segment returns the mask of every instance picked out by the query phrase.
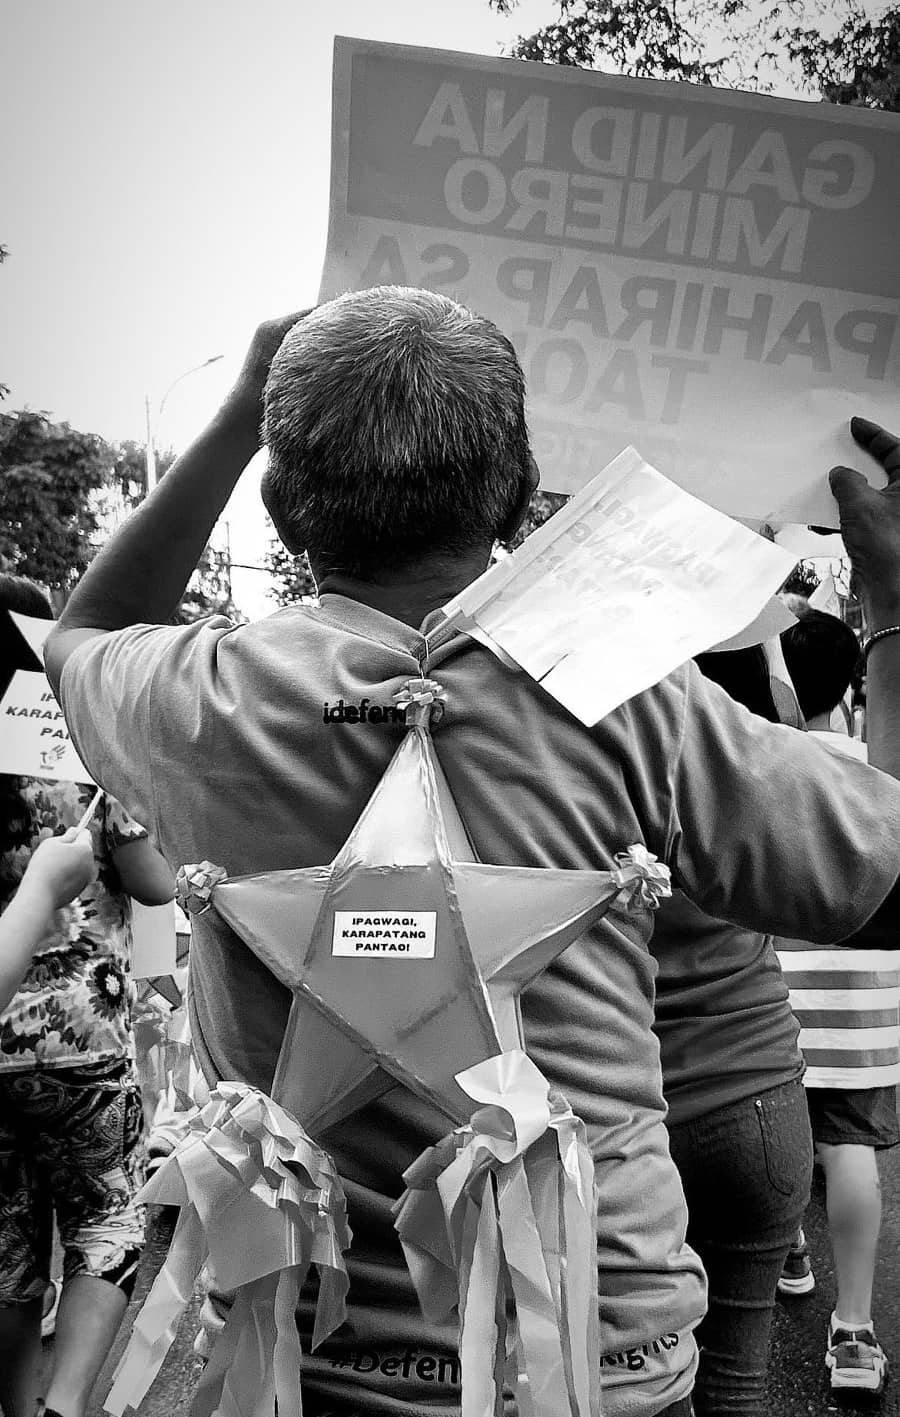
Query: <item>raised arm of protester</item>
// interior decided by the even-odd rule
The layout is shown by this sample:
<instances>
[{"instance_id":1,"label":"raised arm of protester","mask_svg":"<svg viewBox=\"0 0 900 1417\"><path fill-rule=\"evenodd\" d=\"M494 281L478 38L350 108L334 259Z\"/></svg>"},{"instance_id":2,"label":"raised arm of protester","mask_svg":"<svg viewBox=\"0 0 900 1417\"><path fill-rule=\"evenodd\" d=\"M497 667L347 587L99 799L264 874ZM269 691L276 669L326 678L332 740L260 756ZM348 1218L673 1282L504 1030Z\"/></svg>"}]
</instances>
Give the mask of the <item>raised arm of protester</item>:
<instances>
[{"instance_id":1,"label":"raised arm of protester","mask_svg":"<svg viewBox=\"0 0 900 1417\"><path fill-rule=\"evenodd\" d=\"M86 638L135 624L169 621L217 520L244 469L261 446L262 395L271 361L285 335L309 311L300 311L259 325L235 385L212 421L177 460L142 505L99 554L74 591L45 648L46 669L54 689L58 691L63 664L74 647Z\"/></svg>"},{"instance_id":2,"label":"raised arm of protester","mask_svg":"<svg viewBox=\"0 0 900 1417\"><path fill-rule=\"evenodd\" d=\"M859 472L843 467L833 469L830 475L831 488L840 509L842 535L852 562L854 591L864 606L869 637L865 646L867 661L867 735L869 763L900 779L900 569L900 439L867 419L853 418L850 428L857 443L879 461L889 479L883 490L872 488Z\"/></svg>"}]
</instances>

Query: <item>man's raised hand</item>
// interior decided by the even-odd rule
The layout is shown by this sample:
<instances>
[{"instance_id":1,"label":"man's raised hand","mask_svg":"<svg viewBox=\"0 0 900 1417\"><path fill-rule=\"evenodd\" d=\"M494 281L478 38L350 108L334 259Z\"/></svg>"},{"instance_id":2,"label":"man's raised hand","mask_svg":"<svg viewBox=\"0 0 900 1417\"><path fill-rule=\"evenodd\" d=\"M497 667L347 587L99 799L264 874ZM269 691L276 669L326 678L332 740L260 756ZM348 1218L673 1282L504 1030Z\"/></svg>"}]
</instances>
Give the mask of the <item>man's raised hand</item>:
<instances>
[{"instance_id":1,"label":"man's raised hand","mask_svg":"<svg viewBox=\"0 0 900 1417\"><path fill-rule=\"evenodd\" d=\"M264 388L272 360L288 332L311 311L307 309L264 322L256 330L235 384L226 401L226 409L253 430L259 441L262 421Z\"/></svg>"},{"instance_id":2,"label":"man's raised hand","mask_svg":"<svg viewBox=\"0 0 900 1417\"><path fill-rule=\"evenodd\" d=\"M853 589L865 606L870 631L900 622L900 438L862 417L851 419L851 431L856 442L879 462L889 478L884 489L873 488L859 472L846 467L834 467L829 474L830 485L840 510L841 532L853 567Z\"/></svg>"}]
</instances>

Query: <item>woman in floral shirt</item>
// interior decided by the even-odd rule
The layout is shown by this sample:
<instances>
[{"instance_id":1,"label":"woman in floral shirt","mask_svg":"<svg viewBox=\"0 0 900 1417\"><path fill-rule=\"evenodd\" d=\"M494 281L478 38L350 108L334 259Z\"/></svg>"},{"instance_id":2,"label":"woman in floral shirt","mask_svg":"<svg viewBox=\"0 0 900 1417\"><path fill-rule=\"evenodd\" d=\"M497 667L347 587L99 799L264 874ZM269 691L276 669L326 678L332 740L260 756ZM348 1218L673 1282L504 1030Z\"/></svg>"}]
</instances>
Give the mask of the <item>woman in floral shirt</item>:
<instances>
[{"instance_id":1,"label":"woman in floral shirt","mask_svg":"<svg viewBox=\"0 0 900 1417\"><path fill-rule=\"evenodd\" d=\"M131 1008L129 894L147 904L165 903L174 894L171 873L140 828L112 798L102 796L89 824L98 876L74 902L57 910L14 997L0 1015L0 1407L6 1417L33 1417L46 1400L46 1414L81 1417L126 1308L143 1242L143 1214L133 1199L143 1179L142 1108L134 1071ZM8 906L40 841L73 828L91 803L92 785L0 775L0 911ZM49 1275L51 1211L56 1217L65 1255L64 1282L57 1320L52 1369L46 1389L41 1380L41 1310ZM22 582L0 575L0 619L7 607L49 617L49 607L36 587L27 590L40 598L22 604ZM4 679L11 673L8 652L2 665ZM11 668L37 668L21 660Z\"/></svg>"},{"instance_id":2,"label":"woman in floral shirt","mask_svg":"<svg viewBox=\"0 0 900 1417\"><path fill-rule=\"evenodd\" d=\"M133 1055L131 1023L132 987L129 975L130 911L113 861L118 851L128 843L146 840L146 831L129 818L115 799L103 797L90 824L99 876L69 905L59 909L14 999L0 1017L0 1072L4 1075L36 1068L53 1068ZM5 848L0 863L0 909L4 909L14 895L33 851L44 838L60 835L80 818L96 790L90 785L7 777L0 786L0 800L9 812L1 839Z\"/></svg>"}]
</instances>

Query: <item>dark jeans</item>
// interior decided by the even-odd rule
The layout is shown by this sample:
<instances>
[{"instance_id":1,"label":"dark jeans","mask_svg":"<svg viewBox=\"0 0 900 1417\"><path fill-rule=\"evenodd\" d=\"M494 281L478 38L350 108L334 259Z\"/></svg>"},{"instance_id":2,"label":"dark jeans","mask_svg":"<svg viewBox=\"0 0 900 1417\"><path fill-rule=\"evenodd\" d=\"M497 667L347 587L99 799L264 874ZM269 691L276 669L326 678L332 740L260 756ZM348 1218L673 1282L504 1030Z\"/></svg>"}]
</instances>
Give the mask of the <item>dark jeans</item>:
<instances>
[{"instance_id":1,"label":"dark jeans","mask_svg":"<svg viewBox=\"0 0 900 1417\"><path fill-rule=\"evenodd\" d=\"M808 1202L812 1170L812 1142L803 1084L796 1080L669 1129L671 1152L683 1182L689 1211L688 1240L702 1259L709 1281L709 1310L697 1331L701 1359L693 1399L696 1417L756 1417L764 1411L766 1372L777 1282L790 1244L794 1240Z\"/></svg>"}]
</instances>

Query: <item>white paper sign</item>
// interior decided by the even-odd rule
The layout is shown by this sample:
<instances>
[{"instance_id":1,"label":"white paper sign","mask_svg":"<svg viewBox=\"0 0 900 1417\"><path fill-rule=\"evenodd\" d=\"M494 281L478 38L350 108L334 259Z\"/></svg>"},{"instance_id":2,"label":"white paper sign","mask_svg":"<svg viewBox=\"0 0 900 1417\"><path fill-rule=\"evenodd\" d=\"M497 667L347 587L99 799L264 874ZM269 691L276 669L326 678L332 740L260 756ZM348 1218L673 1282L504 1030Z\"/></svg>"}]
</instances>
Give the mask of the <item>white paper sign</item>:
<instances>
[{"instance_id":1,"label":"white paper sign","mask_svg":"<svg viewBox=\"0 0 900 1417\"><path fill-rule=\"evenodd\" d=\"M750 624L795 564L792 555L689 495L648 465L634 449L627 449L520 546L512 556L493 567L444 607L444 614L464 628L472 622L584 723L590 726L630 697L654 684L688 658L738 633Z\"/></svg>"},{"instance_id":2,"label":"white paper sign","mask_svg":"<svg viewBox=\"0 0 900 1417\"><path fill-rule=\"evenodd\" d=\"M545 487L574 492L627 444L637 442L661 471L709 503L736 515L838 525L826 473L834 464L851 464L883 485L876 463L853 444L848 421L856 413L893 428L900 419L900 290L896 218L900 203L900 115L858 107L795 101L701 85L636 79L578 68L337 38L335 52L330 226L320 299L379 285L420 285L450 295L492 319L514 343L527 379L529 429Z\"/></svg>"},{"instance_id":3,"label":"white paper sign","mask_svg":"<svg viewBox=\"0 0 900 1417\"><path fill-rule=\"evenodd\" d=\"M41 663L44 644L55 624L54 620L29 616L13 611L8 611L13 622Z\"/></svg>"},{"instance_id":4,"label":"white paper sign","mask_svg":"<svg viewBox=\"0 0 900 1417\"><path fill-rule=\"evenodd\" d=\"M131 904L132 946L132 974L135 979L152 978L174 974L176 967L176 928L175 915L172 902L150 907L132 899Z\"/></svg>"},{"instance_id":5,"label":"white paper sign","mask_svg":"<svg viewBox=\"0 0 900 1417\"><path fill-rule=\"evenodd\" d=\"M828 560L839 560L848 556L841 536L836 532L825 535L812 531L808 526L791 523L779 528L776 532L775 539L777 543L793 553L797 559Z\"/></svg>"},{"instance_id":6,"label":"white paper sign","mask_svg":"<svg viewBox=\"0 0 900 1417\"><path fill-rule=\"evenodd\" d=\"M15 673L0 704L0 773L84 783L93 782L92 777L82 763L70 739L63 714L44 673L19 670Z\"/></svg>"},{"instance_id":7,"label":"white paper sign","mask_svg":"<svg viewBox=\"0 0 900 1417\"><path fill-rule=\"evenodd\" d=\"M833 576L829 572L809 597L809 603L810 607L821 612L840 618L841 612L841 607Z\"/></svg>"},{"instance_id":8,"label":"white paper sign","mask_svg":"<svg viewBox=\"0 0 900 1417\"><path fill-rule=\"evenodd\" d=\"M394 960L435 958L436 911L410 911L373 910L369 911L335 911L332 956L369 959L380 958Z\"/></svg>"},{"instance_id":9,"label":"white paper sign","mask_svg":"<svg viewBox=\"0 0 900 1417\"><path fill-rule=\"evenodd\" d=\"M778 636L797 622L796 616L791 612L780 598L776 596L771 598L762 610L748 626L736 635L711 648L717 652L738 650L758 646Z\"/></svg>"}]
</instances>

